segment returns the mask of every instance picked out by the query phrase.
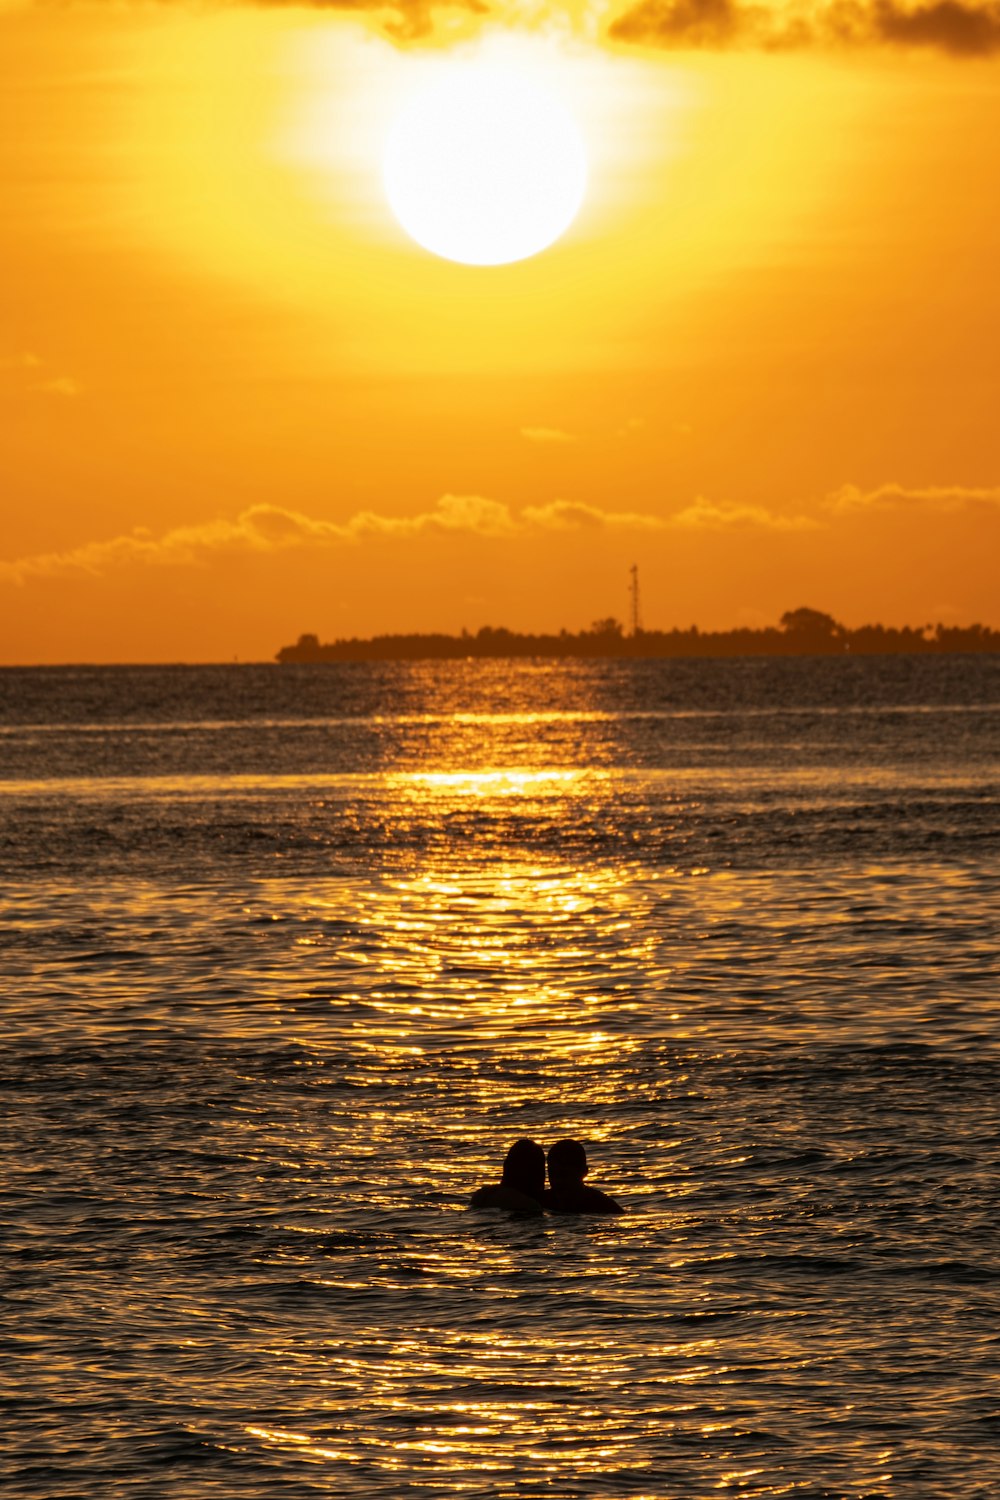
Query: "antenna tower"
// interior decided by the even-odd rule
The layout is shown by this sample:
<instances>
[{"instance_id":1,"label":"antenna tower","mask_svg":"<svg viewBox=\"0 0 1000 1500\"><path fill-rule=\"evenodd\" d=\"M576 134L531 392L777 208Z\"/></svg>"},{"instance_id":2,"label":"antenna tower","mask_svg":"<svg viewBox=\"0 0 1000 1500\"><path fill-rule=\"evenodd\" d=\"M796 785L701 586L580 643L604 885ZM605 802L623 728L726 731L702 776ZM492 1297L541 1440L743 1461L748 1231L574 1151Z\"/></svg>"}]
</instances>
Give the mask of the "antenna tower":
<instances>
[{"instance_id":1,"label":"antenna tower","mask_svg":"<svg viewBox=\"0 0 1000 1500\"><path fill-rule=\"evenodd\" d=\"M643 629L641 619L638 571L637 565L633 564L630 570L631 624L631 635L636 636L641 634Z\"/></svg>"}]
</instances>

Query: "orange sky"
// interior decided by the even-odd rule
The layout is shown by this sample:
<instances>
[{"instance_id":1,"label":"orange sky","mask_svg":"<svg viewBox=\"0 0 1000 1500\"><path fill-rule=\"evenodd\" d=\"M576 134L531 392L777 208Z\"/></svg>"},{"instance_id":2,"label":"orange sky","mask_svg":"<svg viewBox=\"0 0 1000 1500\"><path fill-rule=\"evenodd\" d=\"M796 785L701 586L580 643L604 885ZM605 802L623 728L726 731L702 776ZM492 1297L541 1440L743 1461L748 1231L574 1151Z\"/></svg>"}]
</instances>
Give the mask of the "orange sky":
<instances>
[{"instance_id":1,"label":"orange sky","mask_svg":"<svg viewBox=\"0 0 1000 1500\"><path fill-rule=\"evenodd\" d=\"M992 5L741 7L729 0L655 0L623 5L363 8L0 3L0 662L263 659L305 630L325 638L399 630L580 627L627 609L628 567L639 562L647 627L774 623L784 609L808 603L849 623L1000 622L1000 198L1000 9ZM422 68L496 49L545 75L576 117L590 150L591 187L576 225L547 252L507 267L465 267L422 252L393 221L380 184L380 147L397 103Z\"/></svg>"}]
</instances>

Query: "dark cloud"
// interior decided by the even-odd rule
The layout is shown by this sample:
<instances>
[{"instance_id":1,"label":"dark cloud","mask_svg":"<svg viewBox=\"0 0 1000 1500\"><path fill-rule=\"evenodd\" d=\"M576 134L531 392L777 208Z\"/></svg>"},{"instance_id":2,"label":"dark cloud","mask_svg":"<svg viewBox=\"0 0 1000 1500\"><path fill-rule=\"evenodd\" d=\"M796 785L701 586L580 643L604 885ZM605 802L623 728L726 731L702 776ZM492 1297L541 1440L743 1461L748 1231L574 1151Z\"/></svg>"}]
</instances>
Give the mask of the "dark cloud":
<instances>
[{"instance_id":1,"label":"dark cloud","mask_svg":"<svg viewBox=\"0 0 1000 1500\"><path fill-rule=\"evenodd\" d=\"M1000 8L996 5L980 8L946 0L909 11L903 10L888 0L884 0L874 10L878 40L905 46L929 46L957 54L976 55L988 54L1000 49Z\"/></svg>"},{"instance_id":2,"label":"dark cloud","mask_svg":"<svg viewBox=\"0 0 1000 1500\"><path fill-rule=\"evenodd\" d=\"M403 44L465 31L485 21L544 26L552 22L582 25L588 35L596 13L621 12L604 30L611 42L679 50L762 50L770 52L855 47L930 48L960 57L984 57L1000 51L1000 0L931 0L927 3L901 4L896 0L774 0L643 0L622 10L618 0L598 0L590 5L562 6L552 0L229 0L270 9L297 9L366 16L387 36ZM63 0L34 0L40 4L60 4Z\"/></svg>"},{"instance_id":3,"label":"dark cloud","mask_svg":"<svg viewBox=\"0 0 1000 1500\"><path fill-rule=\"evenodd\" d=\"M994 0L982 5L946 0L905 8L891 0L832 0L828 5L778 9L739 0L641 0L611 25L608 35L615 41L674 49L726 50L743 48L777 51L852 46L915 48L931 48L958 56L981 57L1000 51L1000 5Z\"/></svg>"},{"instance_id":4,"label":"dark cloud","mask_svg":"<svg viewBox=\"0 0 1000 1500\"><path fill-rule=\"evenodd\" d=\"M740 44L745 38L749 28L757 29L759 11L754 7L737 5L733 0L641 0L640 4L628 11L611 26L609 33L614 40L652 43L664 46L718 49Z\"/></svg>"}]
</instances>

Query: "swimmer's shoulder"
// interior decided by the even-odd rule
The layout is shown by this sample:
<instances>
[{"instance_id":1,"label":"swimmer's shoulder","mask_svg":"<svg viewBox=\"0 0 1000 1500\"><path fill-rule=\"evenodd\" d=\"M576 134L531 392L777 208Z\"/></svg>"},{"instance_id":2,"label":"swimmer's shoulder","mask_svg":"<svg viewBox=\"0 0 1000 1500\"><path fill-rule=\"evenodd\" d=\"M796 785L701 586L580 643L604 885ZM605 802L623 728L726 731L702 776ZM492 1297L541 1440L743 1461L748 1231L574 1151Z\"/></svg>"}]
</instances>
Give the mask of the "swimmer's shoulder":
<instances>
[{"instance_id":1,"label":"swimmer's shoulder","mask_svg":"<svg viewBox=\"0 0 1000 1500\"><path fill-rule=\"evenodd\" d=\"M470 1198L470 1206L474 1208L496 1208L523 1215L540 1216L544 1213L542 1206L536 1199L515 1189L502 1184L480 1187Z\"/></svg>"},{"instance_id":2,"label":"swimmer's shoulder","mask_svg":"<svg viewBox=\"0 0 1000 1500\"><path fill-rule=\"evenodd\" d=\"M619 1215L625 1212L624 1207L609 1195L588 1185L583 1184L564 1192L552 1194L546 1205L551 1212L559 1214L588 1214Z\"/></svg>"}]
</instances>

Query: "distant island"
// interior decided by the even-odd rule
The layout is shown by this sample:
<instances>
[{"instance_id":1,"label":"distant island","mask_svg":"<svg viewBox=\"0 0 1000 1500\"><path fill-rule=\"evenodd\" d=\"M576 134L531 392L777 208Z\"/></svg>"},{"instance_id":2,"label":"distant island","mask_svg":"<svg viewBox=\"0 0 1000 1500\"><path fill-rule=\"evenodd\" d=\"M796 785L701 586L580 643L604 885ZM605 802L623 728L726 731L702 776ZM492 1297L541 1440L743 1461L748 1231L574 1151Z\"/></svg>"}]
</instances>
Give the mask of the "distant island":
<instances>
[{"instance_id":1,"label":"distant island","mask_svg":"<svg viewBox=\"0 0 1000 1500\"><path fill-rule=\"evenodd\" d=\"M633 658L976 653L1000 652L1000 631L977 623L969 626L935 625L891 627L875 624L849 629L822 611L803 607L785 612L777 626L759 628L743 627L720 631L702 631L696 626L668 631L636 630L628 634L617 618L602 619L577 634L562 629L558 634L523 634L500 627L484 626L474 634L399 634L321 642L316 634L302 634L296 643L276 652L278 663L302 663L484 658Z\"/></svg>"}]
</instances>

